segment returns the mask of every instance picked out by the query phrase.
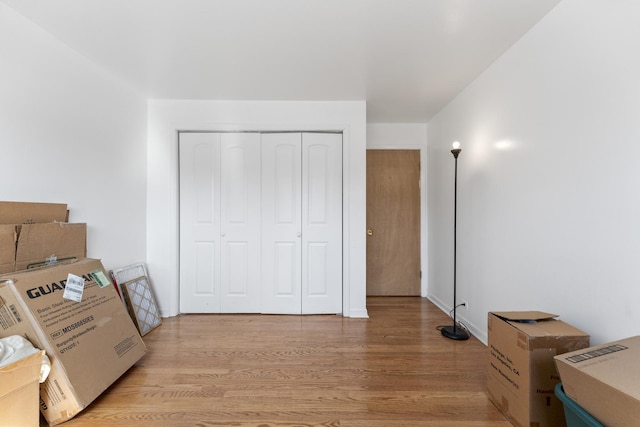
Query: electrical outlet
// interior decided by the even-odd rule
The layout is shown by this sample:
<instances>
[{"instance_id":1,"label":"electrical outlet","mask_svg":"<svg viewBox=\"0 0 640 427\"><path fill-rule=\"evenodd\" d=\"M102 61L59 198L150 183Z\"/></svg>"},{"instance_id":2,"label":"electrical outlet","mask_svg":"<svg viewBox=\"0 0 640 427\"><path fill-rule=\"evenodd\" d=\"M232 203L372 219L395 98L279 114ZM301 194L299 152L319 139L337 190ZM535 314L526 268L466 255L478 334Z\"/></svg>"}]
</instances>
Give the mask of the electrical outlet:
<instances>
[{"instance_id":1,"label":"electrical outlet","mask_svg":"<svg viewBox=\"0 0 640 427\"><path fill-rule=\"evenodd\" d=\"M465 309L468 310L469 308L469 304L467 300L462 300L462 303Z\"/></svg>"}]
</instances>

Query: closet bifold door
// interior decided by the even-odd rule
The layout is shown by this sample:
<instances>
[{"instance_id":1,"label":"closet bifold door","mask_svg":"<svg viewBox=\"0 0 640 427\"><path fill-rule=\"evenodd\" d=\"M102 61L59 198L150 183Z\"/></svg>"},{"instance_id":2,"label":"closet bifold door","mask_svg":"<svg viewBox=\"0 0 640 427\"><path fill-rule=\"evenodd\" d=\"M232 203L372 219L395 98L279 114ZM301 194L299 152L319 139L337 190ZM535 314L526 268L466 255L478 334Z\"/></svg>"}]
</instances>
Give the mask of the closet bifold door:
<instances>
[{"instance_id":1,"label":"closet bifold door","mask_svg":"<svg viewBox=\"0 0 640 427\"><path fill-rule=\"evenodd\" d=\"M180 224L179 228L180 238L180 313L214 313L220 311L220 138L220 134L206 133L180 133L179 138L179 154Z\"/></svg>"},{"instance_id":2,"label":"closet bifold door","mask_svg":"<svg viewBox=\"0 0 640 427\"><path fill-rule=\"evenodd\" d=\"M260 267L261 263L260 214L261 162L260 133L228 133L222 135L221 154L221 285L221 313L260 313Z\"/></svg>"},{"instance_id":3,"label":"closet bifold door","mask_svg":"<svg viewBox=\"0 0 640 427\"><path fill-rule=\"evenodd\" d=\"M341 313L342 309L342 135L317 133L262 134L262 313L299 314Z\"/></svg>"},{"instance_id":4,"label":"closet bifold door","mask_svg":"<svg viewBox=\"0 0 640 427\"><path fill-rule=\"evenodd\" d=\"M180 313L252 313L259 312L260 302L260 138L258 133L181 133L179 139L180 174Z\"/></svg>"},{"instance_id":5,"label":"closet bifold door","mask_svg":"<svg viewBox=\"0 0 640 427\"><path fill-rule=\"evenodd\" d=\"M302 232L301 213L302 208L301 193L301 133L285 133L283 134L262 134L262 141L262 289L261 312L267 314L302 314L301 284L302 272L301 239Z\"/></svg>"},{"instance_id":6,"label":"closet bifold door","mask_svg":"<svg viewBox=\"0 0 640 427\"><path fill-rule=\"evenodd\" d=\"M342 179L342 134L314 133L303 133L302 138L302 293L302 314L326 314L342 312Z\"/></svg>"}]
</instances>

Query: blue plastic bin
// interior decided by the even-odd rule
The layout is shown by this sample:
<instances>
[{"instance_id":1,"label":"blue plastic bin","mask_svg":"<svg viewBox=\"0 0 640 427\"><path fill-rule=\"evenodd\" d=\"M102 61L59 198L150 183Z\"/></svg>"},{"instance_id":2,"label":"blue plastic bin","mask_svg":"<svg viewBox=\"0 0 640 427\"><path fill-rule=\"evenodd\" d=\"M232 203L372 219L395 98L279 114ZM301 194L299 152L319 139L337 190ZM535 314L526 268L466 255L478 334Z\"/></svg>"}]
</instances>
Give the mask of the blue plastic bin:
<instances>
[{"instance_id":1,"label":"blue plastic bin","mask_svg":"<svg viewBox=\"0 0 640 427\"><path fill-rule=\"evenodd\" d=\"M565 394L562 387L562 383L558 383L555 387L555 395L559 398L563 405L567 427L605 427L594 418L586 411Z\"/></svg>"}]
</instances>

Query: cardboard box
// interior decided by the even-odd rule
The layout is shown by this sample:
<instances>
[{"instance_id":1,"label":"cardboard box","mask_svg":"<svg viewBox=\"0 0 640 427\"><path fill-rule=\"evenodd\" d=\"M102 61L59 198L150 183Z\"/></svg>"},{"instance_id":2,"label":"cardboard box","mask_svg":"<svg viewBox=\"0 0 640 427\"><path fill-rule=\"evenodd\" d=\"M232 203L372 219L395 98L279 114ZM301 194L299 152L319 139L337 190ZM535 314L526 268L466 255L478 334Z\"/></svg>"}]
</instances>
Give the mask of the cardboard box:
<instances>
[{"instance_id":1,"label":"cardboard box","mask_svg":"<svg viewBox=\"0 0 640 427\"><path fill-rule=\"evenodd\" d=\"M73 259L77 260L86 257L86 234L87 226L83 223L38 223L36 224L0 224L0 274L32 268L65 260Z\"/></svg>"},{"instance_id":2,"label":"cardboard box","mask_svg":"<svg viewBox=\"0 0 640 427\"><path fill-rule=\"evenodd\" d=\"M19 226L16 249L15 270L19 271L44 265L50 263L72 259L80 259L86 257L86 223L39 223L37 224L24 224Z\"/></svg>"},{"instance_id":3,"label":"cardboard box","mask_svg":"<svg viewBox=\"0 0 640 427\"><path fill-rule=\"evenodd\" d=\"M50 425L56 425L73 417L86 407L144 355L146 348L136 328L120 300L107 273L99 260L85 258L71 263L8 274L0 277L0 332L1 336L20 335L32 342L35 347L45 350L51 361L51 371L48 378L40 387L40 410ZM85 280L80 303L63 297L64 293L72 288L67 282L70 273Z\"/></svg>"},{"instance_id":4,"label":"cardboard box","mask_svg":"<svg viewBox=\"0 0 640 427\"><path fill-rule=\"evenodd\" d=\"M555 359L565 393L582 408L604 425L612 427L637 425L640 419L640 363L640 336L633 337L556 356Z\"/></svg>"},{"instance_id":5,"label":"cardboard box","mask_svg":"<svg viewBox=\"0 0 640 427\"><path fill-rule=\"evenodd\" d=\"M555 365L553 356L589 346L589 335L570 325L555 319L557 315L533 311L527 312L490 312L488 316L488 351L487 386L489 398L515 426L557 427L565 425L565 420L562 402L555 396L554 387L560 380Z\"/></svg>"},{"instance_id":6,"label":"cardboard box","mask_svg":"<svg viewBox=\"0 0 640 427\"><path fill-rule=\"evenodd\" d=\"M16 253L17 231L16 226L11 224L0 224L0 274L15 271L15 257Z\"/></svg>"},{"instance_id":7,"label":"cardboard box","mask_svg":"<svg viewBox=\"0 0 640 427\"><path fill-rule=\"evenodd\" d=\"M66 223L68 216L67 204L14 202L0 202L0 274L21 270L44 264L51 260L78 259L86 257L86 224L72 224Z\"/></svg>"},{"instance_id":8,"label":"cardboard box","mask_svg":"<svg viewBox=\"0 0 640 427\"><path fill-rule=\"evenodd\" d=\"M0 424L4 426L39 426L39 386L40 372L44 351L40 351L0 369Z\"/></svg>"},{"instance_id":9,"label":"cardboard box","mask_svg":"<svg viewBox=\"0 0 640 427\"><path fill-rule=\"evenodd\" d=\"M20 224L37 223L60 222L68 222L68 212L66 204L48 203L12 202L4 201L0 203L0 224Z\"/></svg>"}]
</instances>

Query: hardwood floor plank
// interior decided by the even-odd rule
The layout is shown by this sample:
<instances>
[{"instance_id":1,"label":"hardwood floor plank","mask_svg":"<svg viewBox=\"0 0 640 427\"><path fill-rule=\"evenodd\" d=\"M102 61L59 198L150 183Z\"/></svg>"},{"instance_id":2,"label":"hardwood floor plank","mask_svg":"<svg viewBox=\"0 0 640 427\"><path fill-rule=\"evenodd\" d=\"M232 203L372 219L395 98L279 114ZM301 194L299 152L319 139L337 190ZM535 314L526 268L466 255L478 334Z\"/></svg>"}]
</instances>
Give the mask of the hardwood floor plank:
<instances>
[{"instance_id":1,"label":"hardwood floor plank","mask_svg":"<svg viewBox=\"0 0 640 427\"><path fill-rule=\"evenodd\" d=\"M163 324L144 338L148 348L148 354L87 409L64 426L231 426L252 427L283 426L368 426L509 427L509 423L487 398L485 365L487 356L486 347L474 338L462 342L452 341L442 337L436 327L449 322L449 318L425 298L376 297L368 299L369 319L351 319L338 316L208 315L184 315L163 320Z\"/></svg>"}]
</instances>

